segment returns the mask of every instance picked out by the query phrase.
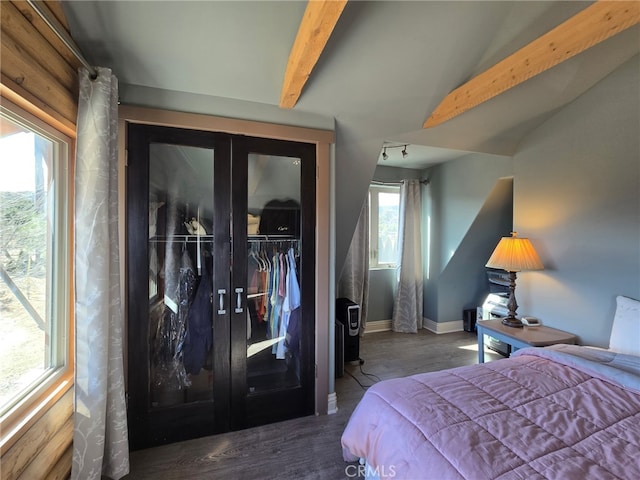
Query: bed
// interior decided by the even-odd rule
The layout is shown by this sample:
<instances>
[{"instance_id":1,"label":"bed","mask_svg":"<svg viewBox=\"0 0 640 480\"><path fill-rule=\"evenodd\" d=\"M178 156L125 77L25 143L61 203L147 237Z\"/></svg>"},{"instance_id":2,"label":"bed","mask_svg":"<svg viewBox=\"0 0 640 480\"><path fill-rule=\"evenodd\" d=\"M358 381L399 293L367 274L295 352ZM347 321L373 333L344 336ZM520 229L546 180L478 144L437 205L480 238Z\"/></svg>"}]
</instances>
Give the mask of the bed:
<instances>
[{"instance_id":1,"label":"bed","mask_svg":"<svg viewBox=\"0 0 640 480\"><path fill-rule=\"evenodd\" d=\"M571 345L555 345L544 348L524 348L506 359L443 371L427 373L380 382L369 388L354 411L342 435L343 458L347 461L366 460L370 477L402 479L579 479L640 478L640 356Z\"/></svg>"}]
</instances>

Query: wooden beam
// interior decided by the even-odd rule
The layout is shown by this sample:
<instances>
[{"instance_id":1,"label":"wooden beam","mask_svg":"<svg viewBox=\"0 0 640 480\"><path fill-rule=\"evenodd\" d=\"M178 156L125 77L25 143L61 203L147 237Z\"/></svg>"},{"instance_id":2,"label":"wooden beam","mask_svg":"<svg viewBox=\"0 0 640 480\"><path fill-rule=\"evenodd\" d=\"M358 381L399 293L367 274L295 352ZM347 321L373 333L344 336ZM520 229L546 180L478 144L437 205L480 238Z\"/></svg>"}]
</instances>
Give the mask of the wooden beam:
<instances>
[{"instance_id":1,"label":"wooden beam","mask_svg":"<svg viewBox=\"0 0 640 480\"><path fill-rule=\"evenodd\" d=\"M281 93L280 108L293 108L300 97L301 92L324 48L348 0L309 0L290 53Z\"/></svg>"},{"instance_id":2,"label":"wooden beam","mask_svg":"<svg viewBox=\"0 0 640 480\"><path fill-rule=\"evenodd\" d=\"M595 3L469 81L448 94L424 123L423 128L433 127L458 115L533 77L620 32L640 22L640 1L610 1L602 0Z\"/></svg>"}]
</instances>

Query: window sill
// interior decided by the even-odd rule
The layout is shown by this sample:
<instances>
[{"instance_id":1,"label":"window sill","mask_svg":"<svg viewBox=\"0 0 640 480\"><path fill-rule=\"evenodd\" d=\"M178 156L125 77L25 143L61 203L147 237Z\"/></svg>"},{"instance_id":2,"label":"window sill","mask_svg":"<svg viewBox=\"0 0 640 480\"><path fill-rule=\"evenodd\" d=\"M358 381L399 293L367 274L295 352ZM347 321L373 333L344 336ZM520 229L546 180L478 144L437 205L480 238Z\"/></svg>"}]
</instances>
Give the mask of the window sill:
<instances>
[{"instance_id":1,"label":"window sill","mask_svg":"<svg viewBox=\"0 0 640 480\"><path fill-rule=\"evenodd\" d=\"M1 419L0 450L0 456L5 454L26 431L27 431L73 386L73 372L68 369L59 375L48 388L41 392L35 391L32 395L28 396L5 415Z\"/></svg>"}]
</instances>

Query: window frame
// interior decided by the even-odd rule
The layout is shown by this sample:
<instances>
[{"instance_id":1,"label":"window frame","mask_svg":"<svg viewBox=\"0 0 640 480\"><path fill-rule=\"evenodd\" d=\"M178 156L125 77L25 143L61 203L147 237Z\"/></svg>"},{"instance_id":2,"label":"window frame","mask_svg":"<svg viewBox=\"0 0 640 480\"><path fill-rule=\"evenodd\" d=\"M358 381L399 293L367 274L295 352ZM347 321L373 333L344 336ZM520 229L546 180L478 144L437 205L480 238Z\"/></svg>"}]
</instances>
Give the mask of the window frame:
<instances>
[{"instance_id":1,"label":"window frame","mask_svg":"<svg viewBox=\"0 0 640 480\"><path fill-rule=\"evenodd\" d=\"M368 191L369 201L369 243L368 247L369 261L369 269L393 269L398 267L397 262L379 262L378 248L379 228L379 220L378 216L379 208L378 194L383 193L396 193L400 196L400 185L389 185L371 184ZM399 233L399 224L398 226L398 235Z\"/></svg>"},{"instance_id":2,"label":"window frame","mask_svg":"<svg viewBox=\"0 0 640 480\"><path fill-rule=\"evenodd\" d=\"M74 315L73 234L74 173L75 133L66 126L17 95L10 95L11 99L7 98L7 90L2 89L0 97L0 109L6 117L39 135L53 142L56 153L54 171L55 187L53 206L54 236L47 240L52 247L51 251L53 255L52 271L47 282L47 296L51 296L51 288L55 282L55 296L57 300L51 310L51 315L59 320L59 325L50 329L57 332L54 341L58 354L58 365L50 367L37 378L0 418L0 455L4 453L73 386L74 376Z\"/></svg>"}]
</instances>

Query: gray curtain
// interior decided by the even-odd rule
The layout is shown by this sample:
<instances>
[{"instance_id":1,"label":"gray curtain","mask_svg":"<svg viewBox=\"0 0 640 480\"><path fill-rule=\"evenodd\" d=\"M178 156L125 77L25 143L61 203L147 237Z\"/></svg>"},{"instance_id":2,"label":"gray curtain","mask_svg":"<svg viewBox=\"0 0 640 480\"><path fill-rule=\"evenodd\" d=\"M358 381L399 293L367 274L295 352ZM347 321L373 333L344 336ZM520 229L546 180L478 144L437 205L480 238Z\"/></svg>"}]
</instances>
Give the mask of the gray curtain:
<instances>
[{"instance_id":1,"label":"gray curtain","mask_svg":"<svg viewBox=\"0 0 640 480\"><path fill-rule=\"evenodd\" d=\"M348 298L356 303L360 305L360 314L361 318L360 335L364 335L367 319L367 310L369 290L369 201L367 196L360 215L347 255L342 273L338 285L338 297Z\"/></svg>"},{"instance_id":2,"label":"gray curtain","mask_svg":"<svg viewBox=\"0 0 640 480\"><path fill-rule=\"evenodd\" d=\"M91 80L86 69L80 69L80 87L77 128L75 200L75 309L76 353L75 398L72 479L98 479L104 476L116 480L129 473L128 433L126 412L123 358L123 318L121 309L118 241L117 99L118 91L117 79L107 68L98 68L98 78Z\"/></svg>"},{"instance_id":3,"label":"gray curtain","mask_svg":"<svg viewBox=\"0 0 640 480\"><path fill-rule=\"evenodd\" d=\"M392 331L416 334L418 329L422 328L423 320L423 278L421 228L421 184L419 180L403 180L400 193L400 200L399 251L397 292L394 301L394 306L392 320Z\"/></svg>"}]
</instances>

